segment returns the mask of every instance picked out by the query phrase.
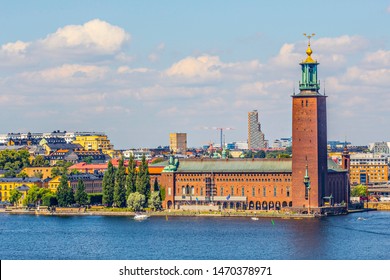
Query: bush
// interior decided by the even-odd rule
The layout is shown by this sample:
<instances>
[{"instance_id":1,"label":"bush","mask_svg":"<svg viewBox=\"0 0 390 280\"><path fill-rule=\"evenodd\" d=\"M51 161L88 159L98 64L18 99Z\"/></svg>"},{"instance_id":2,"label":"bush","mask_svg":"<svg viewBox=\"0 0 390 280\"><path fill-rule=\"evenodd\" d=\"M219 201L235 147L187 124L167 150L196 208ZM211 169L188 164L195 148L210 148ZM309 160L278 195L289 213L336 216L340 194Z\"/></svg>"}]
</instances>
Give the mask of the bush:
<instances>
[{"instance_id":1,"label":"bush","mask_svg":"<svg viewBox=\"0 0 390 280\"><path fill-rule=\"evenodd\" d=\"M48 206L48 207L56 205L58 205L58 203L56 195L51 193L49 193L45 194L42 198L42 205L44 206Z\"/></svg>"},{"instance_id":2,"label":"bush","mask_svg":"<svg viewBox=\"0 0 390 280\"><path fill-rule=\"evenodd\" d=\"M145 195L135 192L136 193L132 193L128 196L127 203L128 207L132 209L134 211L138 211L142 210L146 200Z\"/></svg>"},{"instance_id":3,"label":"bush","mask_svg":"<svg viewBox=\"0 0 390 280\"><path fill-rule=\"evenodd\" d=\"M92 194L88 194L88 200L90 205L98 205L102 204L102 200L103 194L101 193L90 193Z\"/></svg>"}]
</instances>

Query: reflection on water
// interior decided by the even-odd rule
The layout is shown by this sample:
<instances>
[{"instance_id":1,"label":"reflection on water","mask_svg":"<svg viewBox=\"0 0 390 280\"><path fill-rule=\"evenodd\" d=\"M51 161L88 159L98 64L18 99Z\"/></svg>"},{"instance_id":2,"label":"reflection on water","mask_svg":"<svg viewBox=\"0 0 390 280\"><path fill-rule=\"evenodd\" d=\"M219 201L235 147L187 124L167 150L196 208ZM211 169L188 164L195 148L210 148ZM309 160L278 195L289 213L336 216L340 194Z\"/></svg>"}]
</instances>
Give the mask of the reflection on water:
<instances>
[{"instance_id":1,"label":"reflection on water","mask_svg":"<svg viewBox=\"0 0 390 280\"><path fill-rule=\"evenodd\" d=\"M390 259L390 212L368 212L336 217L329 217L317 219L260 219L255 221L245 217L218 218L214 217L171 217L167 220L163 217L154 217L138 223L129 217L99 217L95 216L69 217L14 215L0 214L0 259L7 259Z\"/></svg>"}]
</instances>

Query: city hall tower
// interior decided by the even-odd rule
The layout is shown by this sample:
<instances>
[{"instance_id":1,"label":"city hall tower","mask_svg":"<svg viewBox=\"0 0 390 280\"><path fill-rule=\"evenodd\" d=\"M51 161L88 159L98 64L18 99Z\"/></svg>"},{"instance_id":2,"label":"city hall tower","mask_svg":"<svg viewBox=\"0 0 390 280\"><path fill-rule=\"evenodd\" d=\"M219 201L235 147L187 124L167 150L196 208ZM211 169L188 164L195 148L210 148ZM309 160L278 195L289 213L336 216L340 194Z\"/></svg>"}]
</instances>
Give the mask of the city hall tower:
<instances>
[{"instance_id":1,"label":"city hall tower","mask_svg":"<svg viewBox=\"0 0 390 280\"><path fill-rule=\"evenodd\" d=\"M317 75L317 67L319 63L311 57L312 53L310 43L310 39L314 34L307 36L304 34L309 40L306 52L307 58L300 63L302 75L299 85L299 93L292 96L292 182L293 191L292 194L293 207L302 208L307 208L310 212L315 208L321 207L324 203L323 199L326 194L328 169L327 154L327 126L326 103L326 96L319 93L320 85Z\"/></svg>"}]
</instances>

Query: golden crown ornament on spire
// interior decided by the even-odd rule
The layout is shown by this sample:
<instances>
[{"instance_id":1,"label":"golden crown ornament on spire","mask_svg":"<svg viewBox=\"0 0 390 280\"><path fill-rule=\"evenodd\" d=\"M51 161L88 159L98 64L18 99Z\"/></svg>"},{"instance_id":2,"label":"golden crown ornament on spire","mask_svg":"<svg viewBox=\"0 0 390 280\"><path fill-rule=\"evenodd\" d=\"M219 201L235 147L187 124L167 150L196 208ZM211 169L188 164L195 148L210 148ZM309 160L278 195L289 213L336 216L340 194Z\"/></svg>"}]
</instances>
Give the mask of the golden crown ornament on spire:
<instances>
[{"instance_id":1,"label":"golden crown ornament on spire","mask_svg":"<svg viewBox=\"0 0 390 280\"><path fill-rule=\"evenodd\" d=\"M308 38L308 48L307 46L306 54L308 55L305 61L303 62L306 63L315 63L316 61L311 58L312 51L310 45L310 40L314 35L315 37L315 33L313 33L310 35L305 34L307 33L303 33L304 36Z\"/></svg>"}]
</instances>

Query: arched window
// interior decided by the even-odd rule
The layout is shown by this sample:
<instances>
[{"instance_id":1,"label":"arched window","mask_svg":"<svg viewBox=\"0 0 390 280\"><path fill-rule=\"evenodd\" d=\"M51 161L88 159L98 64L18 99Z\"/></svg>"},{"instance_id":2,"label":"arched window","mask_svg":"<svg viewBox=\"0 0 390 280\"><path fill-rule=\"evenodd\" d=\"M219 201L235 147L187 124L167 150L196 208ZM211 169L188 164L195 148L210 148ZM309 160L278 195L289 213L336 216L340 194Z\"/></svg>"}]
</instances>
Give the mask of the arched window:
<instances>
[{"instance_id":1,"label":"arched window","mask_svg":"<svg viewBox=\"0 0 390 280\"><path fill-rule=\"evenodd\" d=\"M274 186L274 197L278 196L277 195L277 188L278 187Z\"/></svg>"},{"instance_id":2,"label":"arched window","mask_svg":"<svg viewBox=\"0 0 390 280\"><path fill-rule=\"evenodd\" d=\"M265 198L266 194L266 187L264 185L263 190L263 195Z\"/></svg>"},{"instance_id":3,"label":"arched window","mask_svg":"<svg viewBox=\"0 0 390 280\"><path fill-rule=\"evenodd\" d=\"M194 186L192 186L191 189L191 194L194 195L195 194L194 190Z\"/></svg>"},{"instance_id":4,"label":"arched window","mask_svg":"<svg viewBox=\"0 0 390 280\"><path fill-rule=\"evenodd\" d=\"M255 196L255 187L252 187L252 196Z\"/></svg>"},{"instance_id":5,"label":"arched window","mask_svg":"<svg viewBox=\"0 0 390 280\"><path fill-rule=\"evenodd\" d=\"M241 196L245 196L245 189L243 186L241 189Z\"/></svg>"},{"instance_id":6,"label":"arched window","mask_svg":"<svg viewBox=\"0 0 390 280\"><path fill-rule=\"evenodd\" d=\"M224 194L224 188L222 187L220 187L220 196L223 196Z\"/></svg>"},{"instance_id":7,"label":"arched window","mask_svg":"<svg viewBox=\"0 0 390 280\"><path fill-rule=\"evenodd\" d=\"M286 187L286 196L289 197L290 197L290 187Z\"/></svg>"},{"instance_id":8,"label":"arched window","mask_svg":"<svg viewBox=\"0 0 390 280\"><path fill-rule=\"evenodd\" d=\"M234 194L234 188L235 187L231 186L231 196L235 195Z\"/></svg>"}]
</instances>

